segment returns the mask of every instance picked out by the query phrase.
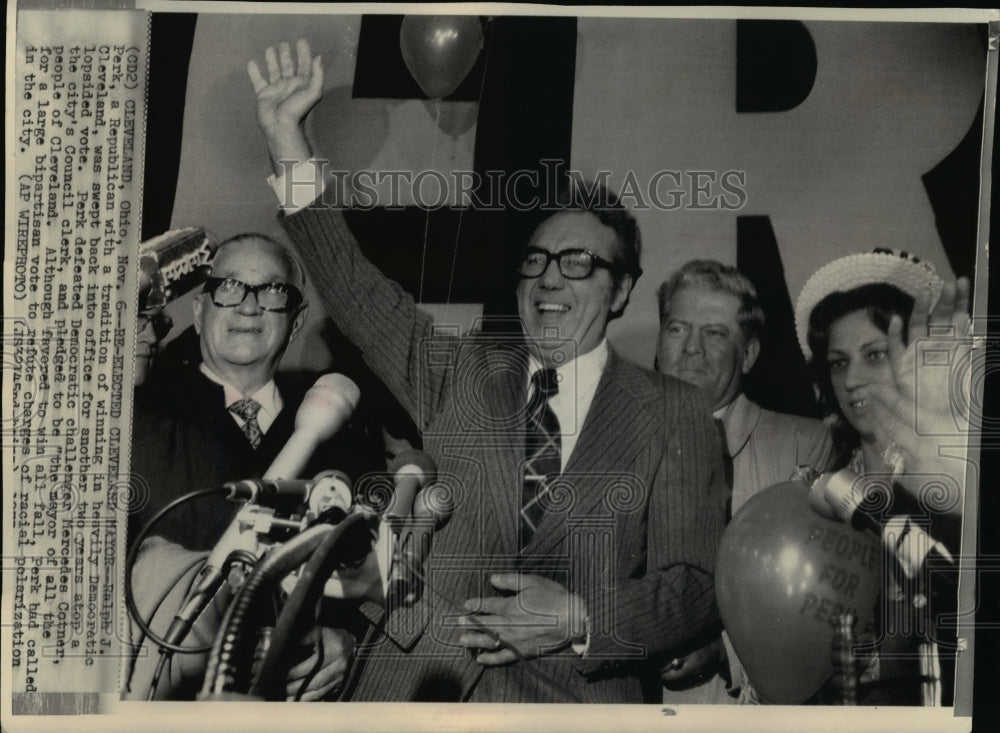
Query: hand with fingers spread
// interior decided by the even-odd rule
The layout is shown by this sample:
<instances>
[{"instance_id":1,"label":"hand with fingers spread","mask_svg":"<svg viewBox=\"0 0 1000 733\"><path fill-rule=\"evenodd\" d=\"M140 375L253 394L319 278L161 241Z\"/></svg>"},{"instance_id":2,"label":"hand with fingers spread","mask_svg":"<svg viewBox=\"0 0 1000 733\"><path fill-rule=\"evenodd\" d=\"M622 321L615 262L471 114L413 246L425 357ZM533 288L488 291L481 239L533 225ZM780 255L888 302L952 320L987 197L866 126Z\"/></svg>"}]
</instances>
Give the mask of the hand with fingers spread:
<instances>
[{"instance_id":1,"label":"hand with fingers spread","mask_svg":"<svg viewBox=\"0 0 1000 733\"><path fill-rule=\"evenodd\" d=\"M288 700L317 701L326 699L341 686L353 656L355 644L354 637L346 631L322 626L311 629L302 640L303 647L312 649L312 653L289 670L286 680L286 695Z\"/></svg>"},{"instance_id":2,"label":"hand with fingers spread","mask_svg":"<svg viewBox=\"0 0 1000 733\"><path fill-rule=\"evenodd\" d=\"M532 574L500 573L490 577L491 584L499 590L515 592L509 596L469 598L464 604L464 608L470 615L459 618L459 625L467 629L459 638L459 643L472 650L478 650L476 661L485 666L505 665L517 661L517 655L504 645L513 646L526 659L560 651L573 643L584 642L586 638L586 609L581 598L553 580Z\"/></svg>"},{"instance_id":3,"label":"hand with fingers spread","mask_svg":"<svg viewBox=\"0 0 1000 733\"><path fill-rule=\"evenodd\" d=\"M904 342L902 318L895 316L890 323L888 337L890 359L892 363L899 393L907 399L914 399L917 391L917 363L926 363L915 358L917 350L953 351L968 348L969 342L965 337L968 333L970 323L968 314L970 285L968 278L961 278L954 283L945 284L938 302L932 312L930 307L931 295L926 290L916 299ZM933 370L934 381L926 384L928 391L920 395L921 407L936 412L947 411L952 403L947 381L940 379L940 370Z\"/></svg>"},{"instance_id":4,"label":"hand with fingers spread","mask_svg":"<svg viewBox=\"0 0 1000 733\"><path fill-rule=\"evenodd\" d=\"M966 277L955 282L946 284L936 307L932 310L930 293L922 293L916 300L904 341L902 319L897 315L892 318L888 332L889 359L892 365L894 384L874 384L871 391L873 424L878 443L887 446L886 461L898 463L894 468L901 471L898 480L903 487L918 496L928 475L945 474L954 477L954 487L964 486L964 447L967 443L969 426L968 415L963 414L962 380L971 376L971 339L967 338L970 325L968 313L970 285ZM961 496L953 496L940 503L952 514L960 514L962 505Z\"/></svg>"},{"instance_id":5,"label":"hand with fingers spread","mask_svg":"<svg viewBox=\"0 0 1000 733\"><path fill-rule=\"evenodd\" d=\"M297 61L293 61L291 48L287 42L280 43L276 52L272 46L265 50L266 78L254 59L248 63L247 69L257 100L257 120L266 139L273 163L284 160L305 161L310 157L310 150L301 126L305 117L322 96L324 75L320 55L312 57L307 40L301 39L296 42Z\"/></svg>"}]
</instances>

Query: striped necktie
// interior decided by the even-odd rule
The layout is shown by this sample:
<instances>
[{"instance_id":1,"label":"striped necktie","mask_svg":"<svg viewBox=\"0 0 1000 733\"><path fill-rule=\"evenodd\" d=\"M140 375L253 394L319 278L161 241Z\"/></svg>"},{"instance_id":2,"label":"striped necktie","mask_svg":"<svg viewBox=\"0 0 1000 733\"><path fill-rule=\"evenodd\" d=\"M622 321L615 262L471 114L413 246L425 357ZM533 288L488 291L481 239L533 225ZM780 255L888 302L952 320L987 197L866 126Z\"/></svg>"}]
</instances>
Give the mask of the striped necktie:
<instances>
[{"instance_id":1,"label":"striped necktie","mask_svg":"<svg viewBox=\"0 0 1000 733\"><path fill-rule=\"evenodd\" d=\"M522 490L520 548L524 548L532 537L544 513L544 500L552 481L561 473L561 442L559 422L549 403L549 399L558 393L557 377L555 369L543 369L536 372L531 379L532 391L526 407L526 457Z\"/></svg>"},{"instance_id":2,"label":"striped necktie","mask_svg":"<svg viewBox=\"0 0 1000 733\"><path fill-rule=\"evenodd\" d=\"M228 409L243 420L242 430L254 450L260 446L263 434L257 419L257 415L261 408L261 404L252 398L244 398L229 405Z\"/></svg>"}]
</instances>

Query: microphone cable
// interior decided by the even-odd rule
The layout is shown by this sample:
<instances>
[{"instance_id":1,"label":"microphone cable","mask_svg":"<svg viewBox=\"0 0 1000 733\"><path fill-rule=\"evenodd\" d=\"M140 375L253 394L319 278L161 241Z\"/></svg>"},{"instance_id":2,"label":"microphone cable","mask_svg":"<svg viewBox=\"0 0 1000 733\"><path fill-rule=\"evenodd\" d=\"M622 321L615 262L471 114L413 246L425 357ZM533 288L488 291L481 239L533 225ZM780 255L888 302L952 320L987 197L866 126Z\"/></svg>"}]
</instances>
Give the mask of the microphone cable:
<instances>
[{"instance_id":1,"label":"microphone cable","mask_svg":"<svg viewBox=\"0 0 1000 733\"><path fill-rule=\"evenodd\" d=\"M325 649L322 631L319 630L320 622L319 603L317 602L313 616L313 626L317 629L316 640L314 649L316 656L316 660L312 667L302 680L298 687L295 695L293 699L294 702L299 702L313 679L323 667L323 662L325 653Z\"/></svg>"},{"instance_id":2,"label":"microphone cable","mask_svg":"<svg viewBox=\"0 0 1000 733\"><path fill-rule=\"evenodd\" d=\"M211 645L185 647L168 642L153 631L149 625L172 591L174 586L169 587L154 606L148 624L142 617L135 601L132 580L133 573L139 550L143 542L157 524L168 514L180 505L203 496L220 493L222 489L203 489L187 493L170 502L154 514L151 518L139 531L127 555L124 571L124 591L127 611L141 633L134 647L129 674L129 688L142 646L147 639L159 648L160 654L147 695L147 700L153 700L162 674L173 653L191 654L204 653L211 650ZM200 563L205 561L205 557L200 557L185 567L180 578ZM225 567L240 558L238 554L246 551L239 551L227 557Z\"/></svg>"},{"instance_id":3,"label":"microphone cable","mask_svg":"<svg viewBox=\"0 0 1000 733\"><path fill-rule=\"evenodd\" d=\"M126 689L131 693L131 682L140 654L141 648L147 637L146 633L140 630L140 634L137 640L132 645L134 650L130 655L130 661L128 674L126 678ZM150 615L150 619L154 618L174 588L170 586L161 596L154 605ZM182 570L181 578L203 561L203 558L197 558ZM159 672L154 673L152 688L154 692L159 676ZM149 697L146 699L153 699Z\"/></svg>"},{"instance_id":4,"label":"microphone cable","mask_svg":"<svg viewBox=\"0 0 1000 733\"><path fill-rule=\"evenodd\" d=\"M142 618L139 612L133 595L131 579L138 552L143 540L149 535L156 524L167 514L181 504L207 495L223 492L223 489L202 489L190 492L170 502L156 513L139 532L133 546L127 555L125 569L125 598L128 611L142 632L142 636L148 639L161 648L161 654L165 651L189 654L211 652L214 646L210 644L188 647L172 644L156 634ZM424 586L471 621L474 628L497 642L499 648L509 649L526 672L571 702L581 703L580 698L568 688L532 666L526 656L513 644L502 639L496 632L482 624L472 615L465 614L463 605L429 583L426 574L409 558L401 558L406 568L422 581ZM252 562L256 562L257 558L245 550L239 550L227 557L225 567L238 560L245 560L244 553L252 558ZM356 670L352 669L346 681L343 689L346 694L356 682ZM335 537L323 537L333 544L348 527L337 526L329 529L339 529ZM307 677L306 682L318 671L318 667ZM158 668L166 665L162 656ZM210 667L213 661L218 665L221 659L210 660ZM383 617L380 625L384 624L388 611ZM244 584L244 588L248 586L249 579ZM261 568L259 564L254 574ZM235 604L230 604L230 612ZM350 525L361 520L354 520ZM193 563L185 572L195 565ZM142 645L140 640L137 649ZM321 557L318 563L325 559ZM322 663L319 657L317 663Z\"/></svg>"},{"instance_id":5,"label":"microphone cable","mask_svg":"<svg viewBox=\"0 0 1000 733\"><path fill-rule=\"evenodd\" d=\"M273 548L259 561L233 601L228 607L219 632L212 647L203 687L198 699L207 699L233 691L233 687L240 683L236 657L245 651L246 641L246 628L253 619L256 602L260 594L291 570L307 561L325 539L335 545L348 529L365 521L362 515L355 513L337 525L321 524L309 527L281 546ZM260 671L265 671L262 663Z\"/></svg>"},{"instance_id":6,"label":"microphone cable","mask_svg":"<svg viewBox=\"0 0 1000 733\"><path fill-rule=\"evenodd\" d=\"M191 491L172 501L155 513L151 519L142 527L126 557L125 570L125 599L128 612L142 632L142 636L149 639L161 649L179 653L203 653L211 650L211 644L194 647L184 647L170 643L152 631L140 614L134 598L132 583L132 576L139 549L156 524L177 507L187 502L203 496L220 493L222 489L214 488Z\"/></svg>"},{"instance_id":7,"label":"microphone cable","mask_svg":"<svg viewBox=\"0 0 1000 733\"><path fill-rule=\"evenodd\" d=\"M322 537L304 566L301 574L276 623L267 652L260 666L255 684L250 689L251 695L268 699L282 699L285 695L278 697L276 680L284 672L288 656L294 649L290 643L292 634L298 629L310 614L315 615L315 608L323 592L325 582L337 567L363 561L370 550L372 542L372 522L379 520L376 513L358 512L345 516L329 533ZM347 558L340 557L339 549L347 549Z\"/></svg>"},{"instance_id":8,"label":"microphone cable","mask_svg":"<svg viewBox=\"0 0 1000 733\"><path fill-rule=\"evenodd\" d=\"M147 701L155 700L155 694L160 678L168 662L172 657L175 651L161 647L159 659L152 678L147 696ZM253 565L258 558L247 550L236 550L229 554L223 564L222 573L227 573L232 564L236 562ZM150 623L173 589L169 588L160 600L150 617ZM181 577L199 564L204 562L205 558L198 558L184 569ZM148 638L155 644L164 645L168 643L155 636ZM181 647L180 653L196 653L196 648L192 647L187 648ZM133 669L138 657L138 652L133 659ZM187 589L186 594L190 594L192 586Z\"/></svg>"}]
</instances>

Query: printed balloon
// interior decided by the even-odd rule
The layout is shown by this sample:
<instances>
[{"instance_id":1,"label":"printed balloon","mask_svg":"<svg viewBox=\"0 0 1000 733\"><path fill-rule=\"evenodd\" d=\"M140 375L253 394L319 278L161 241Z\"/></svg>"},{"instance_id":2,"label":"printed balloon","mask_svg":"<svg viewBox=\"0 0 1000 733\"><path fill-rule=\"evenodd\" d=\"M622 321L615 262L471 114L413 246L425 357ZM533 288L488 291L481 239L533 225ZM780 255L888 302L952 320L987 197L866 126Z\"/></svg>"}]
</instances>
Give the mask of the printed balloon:
<instances>
[{"instance_id":1,"label":"printed balloon","mask_svg":"<svg viewBox=\"0 0 1000 733\"><path fill-rule=\"evenodd\" d=\"M802 482L789 482L769 487L746 502L726 528L717 555L715 583L719 609L732 645L758 694L769 703L799 704L816 693L832 672L833 618L849 612L855 616L855 635L871 621L881 582L881 552L878 538L817 514L808 503L808 488Z\"/></svg>"}]
</instances>

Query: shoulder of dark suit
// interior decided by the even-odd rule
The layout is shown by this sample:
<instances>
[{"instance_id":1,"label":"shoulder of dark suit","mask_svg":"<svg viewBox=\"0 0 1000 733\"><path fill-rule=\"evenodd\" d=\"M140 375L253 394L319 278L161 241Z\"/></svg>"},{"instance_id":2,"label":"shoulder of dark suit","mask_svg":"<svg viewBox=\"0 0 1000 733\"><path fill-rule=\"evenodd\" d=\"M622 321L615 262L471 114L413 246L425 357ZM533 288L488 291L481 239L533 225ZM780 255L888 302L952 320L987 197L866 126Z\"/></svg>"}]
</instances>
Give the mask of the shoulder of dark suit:
<instances>
[{"instance_id":1,"label":"shoulder of dark suit","mask_svg":"<svg viewBox=\"0 0 1000 733\"><path fill-rule=\"evenodd\" d=\"M710 414L709 406L701 390L687 382L638 365L619 355L612 349L609 354L608 369L626 391L631 393L638 402L662 400L670 408L692 411L702 414Z\"/></svg>"}]
</instances>

